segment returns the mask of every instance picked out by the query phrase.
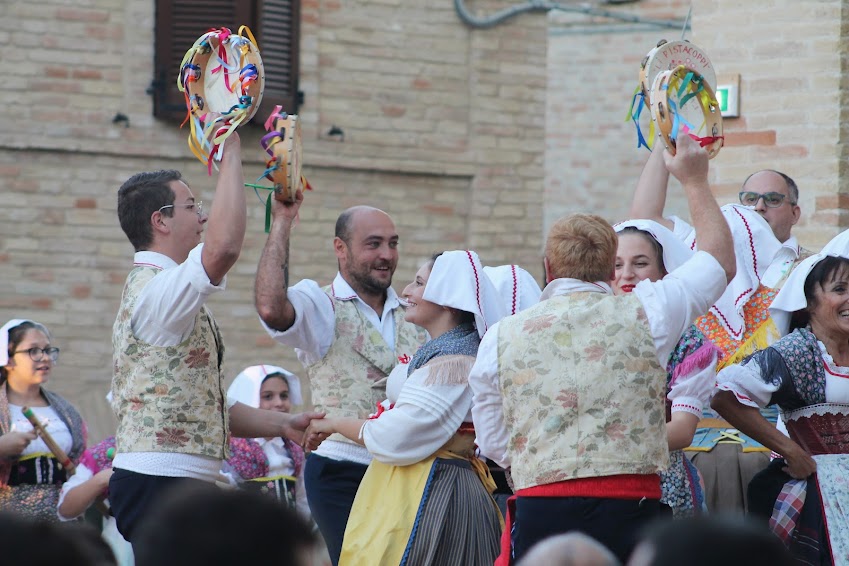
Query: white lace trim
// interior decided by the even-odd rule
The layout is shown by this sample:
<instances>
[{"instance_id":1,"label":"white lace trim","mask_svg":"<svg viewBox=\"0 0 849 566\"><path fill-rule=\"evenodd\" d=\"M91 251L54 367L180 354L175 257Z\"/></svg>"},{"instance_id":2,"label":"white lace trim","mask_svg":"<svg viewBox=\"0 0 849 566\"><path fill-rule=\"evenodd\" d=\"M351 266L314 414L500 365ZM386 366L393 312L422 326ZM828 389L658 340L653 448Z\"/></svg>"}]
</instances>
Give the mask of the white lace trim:
<instances>
[{"instance_id":1,"label":"white lace trim","mask_svg":"<svg viewBox=\"0 0 849 566\"><path fill-rule=\"evenodd\" d=\"M783 420L797 420L814 416L837 415L849 415L849 404L843 403L821 403L782 413Z\"/></svg>"},{"instance_id":2,"label":"white lace trim","mask_svg":"<svg viewBox=\"0 0 849 566\"><path fill-rule=\"evenodd\" d=\"M845 366L840 366L835 363L832 356L828 352L823 342L817 339L817 343L824 361L831 372L835 373L849 376L849 367Z\"/></svg>"}]
</instances>

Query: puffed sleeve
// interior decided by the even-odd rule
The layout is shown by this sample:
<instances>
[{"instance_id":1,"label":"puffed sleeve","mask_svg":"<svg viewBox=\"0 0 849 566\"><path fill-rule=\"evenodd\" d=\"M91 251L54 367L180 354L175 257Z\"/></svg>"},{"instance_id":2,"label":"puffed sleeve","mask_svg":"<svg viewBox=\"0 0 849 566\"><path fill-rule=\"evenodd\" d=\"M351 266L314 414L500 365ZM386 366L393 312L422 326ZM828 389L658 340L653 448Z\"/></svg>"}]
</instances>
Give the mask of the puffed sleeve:
<instances>
[{"instance_id":1,"label":"puffed sleeve","mask_svg":"<svg viewBox=\"0 0 849 566\"><path fill-rule=\"evenodd\" d=\"M468 385L468 374L475 359L470 356L440 356L411 374L404 384L394 407L381 413L379 417L367 421L360 432L366 447L375 459L384 463L401 466L416 463L432 455L454 435L470 411L473 396Z\"/></svg>"}]
</instances>

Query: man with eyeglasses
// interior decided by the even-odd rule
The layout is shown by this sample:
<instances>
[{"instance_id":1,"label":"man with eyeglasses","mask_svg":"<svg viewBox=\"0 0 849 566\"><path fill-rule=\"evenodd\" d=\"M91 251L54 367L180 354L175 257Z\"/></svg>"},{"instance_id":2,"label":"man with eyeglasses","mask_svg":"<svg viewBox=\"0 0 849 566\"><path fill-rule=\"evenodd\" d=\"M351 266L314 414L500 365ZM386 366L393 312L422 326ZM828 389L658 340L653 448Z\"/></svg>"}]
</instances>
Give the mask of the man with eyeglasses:
<instances>
[{"instance_id":1,"label":"man with eyeglasses","mask_svg":"<svg viewBox=\"0 0 849 566\"><path fill-rule=\"evenodd\" d=\"M800 218L801 210L798 204L799 192L796 183L784 173L768 169L756 172L747 177L738 196L740 203L754 208L769 225L781 246L761 276L761 281L765 286L779 290L794 267L813 252L801 247L791 230ZM631 209L631 218L645 218L654 220L669 228L685 243L692 246L695 241L695 232L692 226L677 216L663 217L669 174L664 165L662 157L664 150L663 144L657 144L644 169L637 187Z\"/></svg>"},{"instance_id":2,"label":"man with eyeglasses","mask_svg":"<svg viewBox=\"0 0 849 566\"><path fill-rule=\"evenodd\" d=\"M754 208L768 224L777 241L767 242L769 235L764 232L753 243L752 249L778 248L766 262L766 269L754 270L763 286L776 290L780 289L795 266L813 253L800 247L791 229L799 221L798 188L789 176L774 170L762 170L750 175L744 182L738 196L740 204ZM710 509L743 510L753 495L768 489L759 478L769 461L768 452L751 450L747 452L727 450L731 444L727 444L719 451L701 446L697 457L692 459L702 473L705 482L707 503ZM695 245L695 229L677 216L663 217L669 175L663 160L664 146L657 143L640 177L632 205L631 214L633 218L647 218L656 221L673 230L676 235L691 247ZM725 432L737 433L730 428L716 428L716 423L709 425L703 419L696 433L700 436L708 427L714 442ZM780 327L776 333L764 333L766 342L773 341L788 329ZM764 309L764 317L753 316L762 323L768 319L768 301L758 307ZM750 237L753 231L732 233L734 239ZM764 410L764 415L774 420L776 416L775 408ZM777 427L784 432L783 422L778 418ZM719 470L723 470L722 480L718 479ZM738 269L738 277L744 277L742 270ZM733 476L740 481L726 481ZM704 415L712 415L707 407ZM746 307L740 304L741 315Z\"/></svg>"},{"instance_id":3,"label":"man with eyeglasses","mask_svg":"<svg viewBox=\"0 0 849 566\"><path fill-rule=\"evenodd\" d=\"M227 274L239 257L246 229L246 205L238 134L233 132L224 143L214 201L208 216L178 170L145 172L132 176L118 189L118 214L120 225L135 249L134 264L127 278L113 332L113 356L112 407L118 419L117 448L110 485L110 501L120 532L133 544L141 519L158 504L158 495L180 483L215 483L223 460L228 456L229 436L262 437L286 436L299 441L314 412L297 415L256 409L226 400L222 363L224 347L216 321L205 304L209 297L224 290ZM206 227L205 243L200 242Z\"/></svg>"}]
</instances>

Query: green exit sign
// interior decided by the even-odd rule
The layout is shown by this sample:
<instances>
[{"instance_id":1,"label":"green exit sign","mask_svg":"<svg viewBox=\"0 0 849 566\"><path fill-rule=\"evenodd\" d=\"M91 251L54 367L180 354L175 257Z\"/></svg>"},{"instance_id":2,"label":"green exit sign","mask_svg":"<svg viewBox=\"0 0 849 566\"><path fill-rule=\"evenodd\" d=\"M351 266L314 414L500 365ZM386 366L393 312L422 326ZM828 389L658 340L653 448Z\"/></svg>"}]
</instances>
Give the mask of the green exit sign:
<instances>
[{"instance_id":1,"label":"green exit sign","mask_svg":"<svg viewBox=\"0 0 849 566\"><path fill-rule=\"evenodd\" d=\"M730 84L728 85L718 85L715 94L723 117L739 117L739 92L737 84Z\"/></svg>"}]
</instances>

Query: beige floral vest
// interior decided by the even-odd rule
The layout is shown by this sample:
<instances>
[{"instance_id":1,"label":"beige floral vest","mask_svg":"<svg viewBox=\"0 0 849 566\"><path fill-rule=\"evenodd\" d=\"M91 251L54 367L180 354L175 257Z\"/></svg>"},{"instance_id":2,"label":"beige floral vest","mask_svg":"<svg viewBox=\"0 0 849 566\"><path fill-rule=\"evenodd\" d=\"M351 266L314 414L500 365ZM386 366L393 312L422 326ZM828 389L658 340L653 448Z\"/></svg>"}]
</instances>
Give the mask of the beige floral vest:
<instances>
[{"instance_id":1,"label":"beige floral vest","mask_svg":"<svg viewBox=\"0 0 849 566\"><path fill-rule=\"evenodd\" d=\"M116 439L118 452L159 452L193 454L222 459L226 458L229 444L229 429L221 364L224 349L217 325L205 306L198 314L191 335L179 345L166 347L154 346L137 340L131 329L131 318L137 297L145 285L161 270L143 265L133 269L126 280L119 312L113 328L113 354L114 370L112 386L113 397L112 406L118 420Z\"/></svg>"},{"instance_id":2,"label":"beige floral vest","mask_svg":"<svg viewBox=\"0 0 849 566\"><path fill-rule=\"evenodd\" d=\"M326 411L329 416L365 419L376 410L376 404L386 398L385 390L386 378L401 357L411 358L427 337L424 330L404 320L404 308L397 308L392 311L395 321L395 352L391 350L377 329L360 312L353 300L342 300L334 296L330 287L324 287L325 292L333 303L336 323L334 340L326 355L319 361L307 367L315 411ZM335 433L329 439L345 442L353 442Z\"/></svg>"},{"instance_id":3,"label":"beige floral vest","mask_svg":"<svg viewBox=\"0 0 849 566\"><path fill-rule=\"evenodd\" d=\"M620 297L597 293L574 293L550 298L505 321L498 330L498 373L505 421L509 436L507 448L516 490L573 479L626 474L650 474L659 472L669 466L665 424L666 373L659 363L645 313L639 300L634 296Z\"/></svg>"}]
</instances>

